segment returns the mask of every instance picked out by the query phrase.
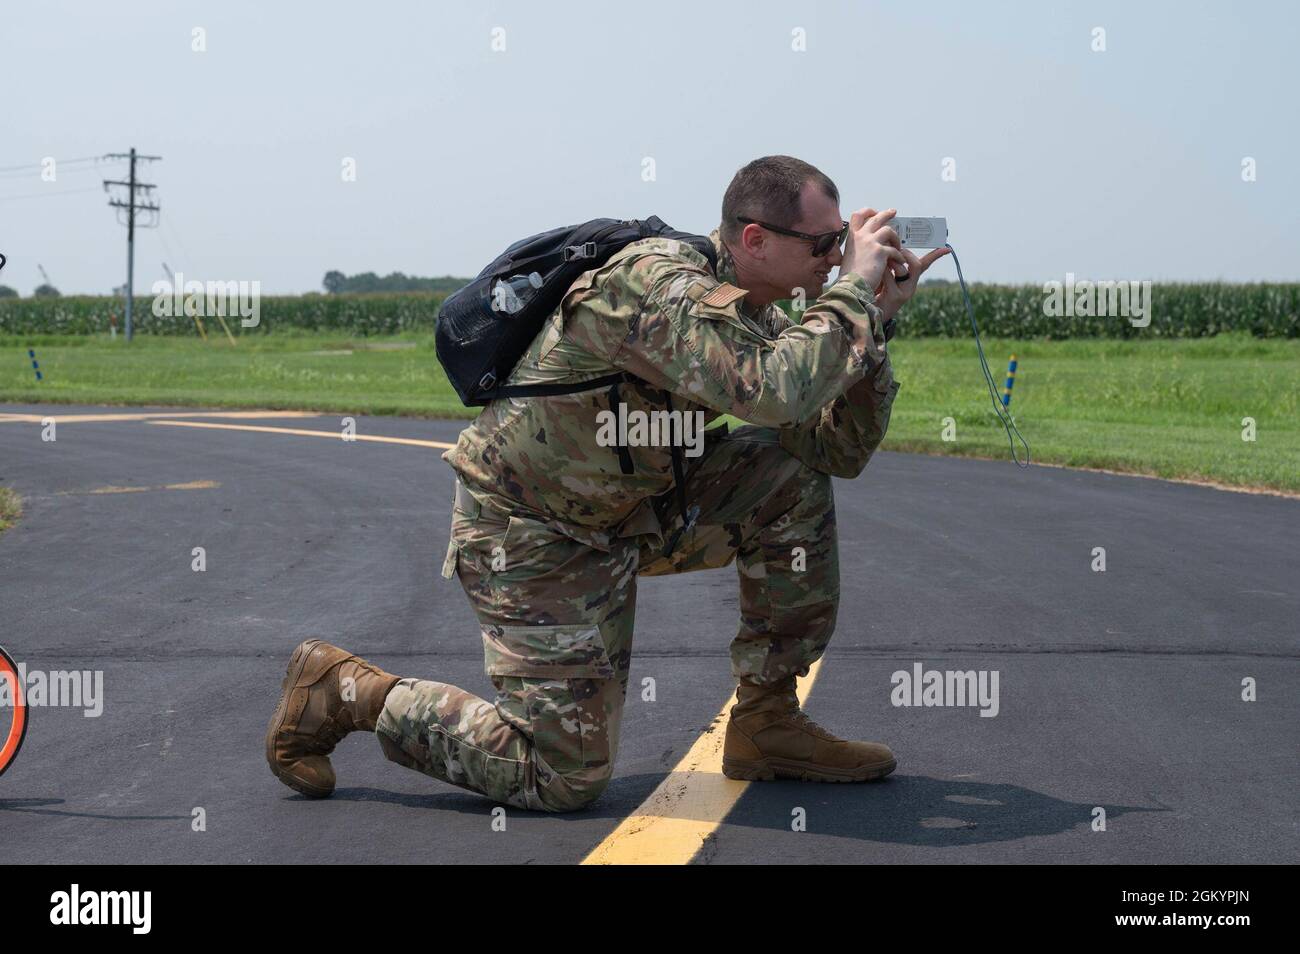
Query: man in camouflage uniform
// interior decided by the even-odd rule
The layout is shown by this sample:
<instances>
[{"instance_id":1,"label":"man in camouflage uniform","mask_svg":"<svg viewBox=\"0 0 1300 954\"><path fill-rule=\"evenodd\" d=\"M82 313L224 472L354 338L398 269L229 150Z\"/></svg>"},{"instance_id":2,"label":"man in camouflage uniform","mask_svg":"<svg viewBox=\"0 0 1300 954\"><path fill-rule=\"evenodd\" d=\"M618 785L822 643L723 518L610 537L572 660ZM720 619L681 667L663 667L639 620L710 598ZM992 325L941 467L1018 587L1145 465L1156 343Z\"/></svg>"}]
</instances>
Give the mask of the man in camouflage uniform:
<instances>
[{"instance_id":1,"label":"man in camouflage uniform","mask_svg":"<svg viewBox=\"0 0 1300 954\"><path fill-rule=\"evenodd\" d=\"M776 156L754 161L738 173L723 201L723 224L709 235L718 254L716 270L690 245L664 237L635 241L575 281L509 379L510 385L580 382L626 370L634 377L620 389L494 400L444 456L458 474L444 578L458 577L481 623L486 669L497 692L493 703L441 681L398 677L317 639L295 650L267 737L267 760L281 781L308 795L328 796L335 784L327 754L348 730L374 730L389 759L512 806L553 811L573 811L597 797L611 778L628 681L638 578L738 564L740 627L731 644L731 667L739 685L725 740L724 771L730 778L865 781L891 773L897 760L883 743L842 741L808 719L798 706L795 683L824 652L836 622L839 582L831 477L856 478L884 436L896 391L882 331L940 251L918 260L886 225L894 211L861 210L842 223L835 186L822 173L795 158ZM664 391L674 395L673 410L713 420L725 412L749 423L729 434L722 426L706 432L703 453L689 460L684 489L695 519L688 528L679 511L669 446L602 446L597 416L625 404L628 415L665 411ZM796 324L772 303L801 291L813 301ZM837 265L839 279L822 292L824 281Z\"/></svg>"}]
</instances>

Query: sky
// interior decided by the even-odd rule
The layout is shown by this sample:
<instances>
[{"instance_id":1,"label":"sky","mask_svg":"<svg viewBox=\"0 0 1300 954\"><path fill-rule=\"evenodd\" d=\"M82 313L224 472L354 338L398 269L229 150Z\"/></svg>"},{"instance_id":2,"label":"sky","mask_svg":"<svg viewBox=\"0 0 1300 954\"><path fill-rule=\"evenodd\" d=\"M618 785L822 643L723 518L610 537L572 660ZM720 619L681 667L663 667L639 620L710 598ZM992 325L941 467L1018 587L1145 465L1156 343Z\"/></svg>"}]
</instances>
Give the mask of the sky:
<instances>
[{"instance_id":1,"label":"sky","mask_svg":"<svg viewBox=\"0 0 1300 954\"><path fill-rule=\"evenodd\" d=\"M0 0L0 252L9 258L0 280L27 296L41 281L40 264L63 293L107 294L126 279L126 238L100 180L125 177L124 163L66 162L135 148L163 159L139 167L161 207L159 227L137 232L135 289L145 295L166 264L189 279L259 281L263 295L319 291L325 271L470 276L521 236L597 217L660 217L677 229L706 233L719 223L722 194L737 169L758 156L783 153L810 161L837 182L844 217L864 206L945 218L969 281L1042 283L1053 279L1295 281L1300 274L1299 64L1300 6L1294 3L818 2L811 0L602 2L60 2ZM930 277L954 278L950 259L943 259ZM45 157L55 158L55 181L41 179Z\"/></svg>"}]
</instances>

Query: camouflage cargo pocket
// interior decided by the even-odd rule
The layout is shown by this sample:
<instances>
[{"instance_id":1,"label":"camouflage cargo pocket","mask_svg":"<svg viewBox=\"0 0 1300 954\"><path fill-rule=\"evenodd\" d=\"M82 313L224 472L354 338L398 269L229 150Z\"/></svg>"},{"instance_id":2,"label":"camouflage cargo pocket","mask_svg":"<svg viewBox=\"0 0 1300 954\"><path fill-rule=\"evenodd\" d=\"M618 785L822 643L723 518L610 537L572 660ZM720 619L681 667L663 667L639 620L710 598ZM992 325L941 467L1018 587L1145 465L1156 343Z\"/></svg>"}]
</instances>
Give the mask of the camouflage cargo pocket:
<instances>
[{"instance_id":1,"label":"camouflage cargo pocket","mask_svg":"<svg viewBox=\"0 0 1300 954\"><path fill-rule=\"evenodd\" d=\"M458 531L463 532L466 526L474 521L479 515L481 508L478 503L464 488L458 479L454 483L454 493L449 542L441 572L442 579L450 579L457 574L460 545L458 538Z\"/></svg>"},{"instance_id":2,"label":"camouflage cargo pocket","mask_svg":"<svg viewBox=\"0 0 1300 954\"><path fill-rule=\"evenodd\" d=\"M458 482L451 518L450 538L442 571L443 578L448 579L459 574L461 562L468 561L479 574L489 572L493 560L500 561L508 525L504 518L487 510Z\"/></svg>"},{"instance_id":3,"label":"camouflage cargo pocket","mask_svg":"<svg viewBox=\"0 0 1300 954\"><path fill-rule=\"evenodd\" d=\"M509 626L490 625L483 628L485 667L498 691L496 707L503 718L530 737L547 766L564 776L591 769L598 772L611 761L611 736L607 711L608 693L622 693L598 628L593 625Z\"/></svg>"},{"instance_id":4,"label":"camouflage cargo pocket","mask_svg":"<svg viewBox=\"0 0 1300 954\"><path fill-rule=\"evenodd\" d=\"M488 675L522 676L549 679L569 679L580 678L613 679L614 671L598 627L594 623L586 625L526 625L512 626L490 625L483 628L485 668Z\"/></svg>"}]
</instances>

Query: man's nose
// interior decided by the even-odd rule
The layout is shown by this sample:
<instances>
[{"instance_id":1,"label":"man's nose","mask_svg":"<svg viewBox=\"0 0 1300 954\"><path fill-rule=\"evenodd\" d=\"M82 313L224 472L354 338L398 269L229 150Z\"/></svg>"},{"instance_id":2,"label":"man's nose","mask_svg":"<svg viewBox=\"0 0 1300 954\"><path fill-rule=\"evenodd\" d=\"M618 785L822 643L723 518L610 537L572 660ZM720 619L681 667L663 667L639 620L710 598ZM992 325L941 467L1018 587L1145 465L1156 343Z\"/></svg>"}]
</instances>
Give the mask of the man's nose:
<instances>
[{"instance_id":1,"label":"man's nose","mask_svg":"<svg viewBox=\"0 0 1300 954\"><path fill-rule=\"evenodd\" d=\"M828 265L833 268L839 266L843 260L843 255L841 249L836 245L826 257Z\"/></svg>"}]
</instances>

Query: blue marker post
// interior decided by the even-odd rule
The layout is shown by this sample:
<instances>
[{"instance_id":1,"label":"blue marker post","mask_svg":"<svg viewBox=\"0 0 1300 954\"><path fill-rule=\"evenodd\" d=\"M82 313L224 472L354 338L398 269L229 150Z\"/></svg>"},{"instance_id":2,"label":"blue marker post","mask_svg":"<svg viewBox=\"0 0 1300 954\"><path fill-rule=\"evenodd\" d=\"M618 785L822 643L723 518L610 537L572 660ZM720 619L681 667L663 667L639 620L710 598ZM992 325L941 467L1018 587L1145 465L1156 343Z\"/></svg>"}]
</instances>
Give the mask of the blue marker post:
<instances>
[{"instance_id":1,"label":"blue marker post","mask_svg":"<svg viewBox=\"0 0 1300 954\"><path fill-rule=\"evenodd\" d=\"M1005 409L1009 407L1014 380L1017 367L1017 361L1016 357L1013 353L1010 357L1002 398L1002 403Z\"/></svg>"},{"instance_id":2,"label":"blue marker post","mask_svg":"<svg viewBox=\"0 0 1300 954\"><path fill-rule=\"evenodd\" d=\"M34 353L34 349L29 349L29 356L38 382L42 380L42 375Z\"/></svg>"}]
</instances>

